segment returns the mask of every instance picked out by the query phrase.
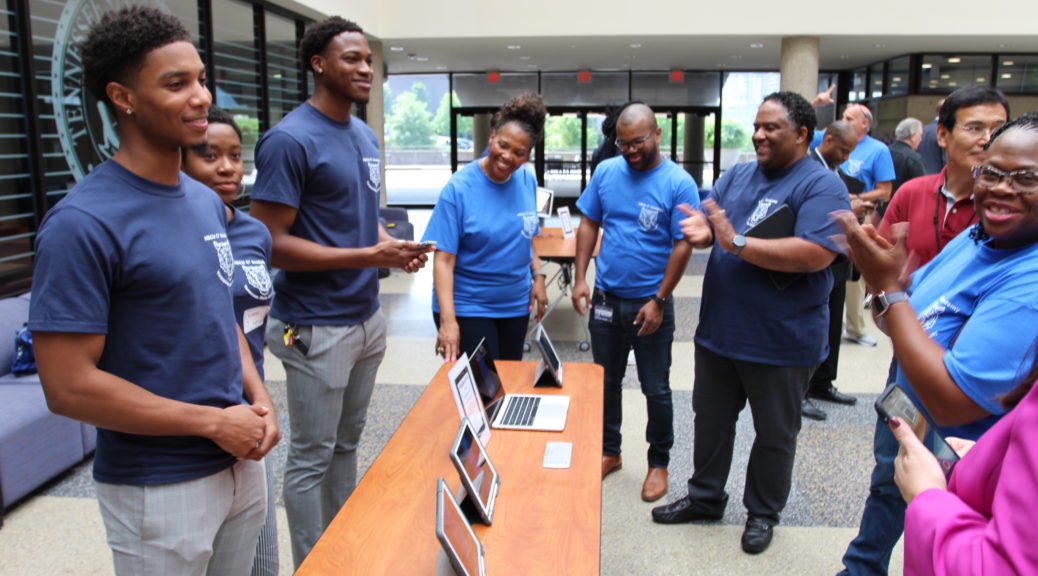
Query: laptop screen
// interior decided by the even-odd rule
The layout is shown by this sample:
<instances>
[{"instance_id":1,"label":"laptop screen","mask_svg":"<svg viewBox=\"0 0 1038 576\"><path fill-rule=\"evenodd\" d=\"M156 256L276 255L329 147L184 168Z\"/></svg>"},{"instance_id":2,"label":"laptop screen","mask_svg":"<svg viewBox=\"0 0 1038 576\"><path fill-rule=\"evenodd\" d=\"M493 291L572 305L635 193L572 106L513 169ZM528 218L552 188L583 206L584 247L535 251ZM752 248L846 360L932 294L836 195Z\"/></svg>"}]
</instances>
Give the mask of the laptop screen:
<instances>
[{"instance_id":1,"label":"laptop screen","mask_svg":"<svg viewBox=\"0 0 1038 576\"><path fill-rule=\"evenodd\" d=\"M487 352L484 341L482 339L470 356L470 366L485 407L488 420L492 420L505 394L498 374L492 360Z\"/></svg>"}]
</instances>

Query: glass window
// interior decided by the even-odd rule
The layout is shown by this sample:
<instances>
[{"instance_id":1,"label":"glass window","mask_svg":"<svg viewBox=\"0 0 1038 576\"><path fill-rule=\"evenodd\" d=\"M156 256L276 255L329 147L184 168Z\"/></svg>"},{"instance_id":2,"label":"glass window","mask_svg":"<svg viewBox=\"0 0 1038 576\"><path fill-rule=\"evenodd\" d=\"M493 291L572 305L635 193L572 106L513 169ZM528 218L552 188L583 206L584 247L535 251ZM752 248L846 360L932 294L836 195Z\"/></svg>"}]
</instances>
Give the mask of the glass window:
<instances>
[{"instance_id":1,"label":"glass window","mask_svg":"<svg viewBox=\"0 0 1038 576\"><path fill-rule=\"evenodd\" d=\"M765 96L780 89L780 74L776 72L731 72L724 75L721 135L721 172L725 171L733 165L740 162L755 161L755 155L751 139L754 123L759 106ZM713 121L704 125L706 146L712 151L715 139Z\"/></svg>"},{"instance_id":2,"label":"glass window","mask_svg":"<svg viewBox=\"0 0 1038 576\"><path fill-rule=\"evenodd\" d=\"M818 82L817 91L820 92L827 90L832 85L838 85L838 73L832 72L820 72ZM834 99L836 97L834 93Z\"/></svg>"},{"instance_id":3,"label":"glass window","mask_svg":"<svg viewBox=\"0 0 1038 576\"><path fill-rule=\"evenodd\" d=\"M383 85L385 125L386 190L388 204L434 204L451 174L450 157L450 108L449 79L446 74L429 75L392 75ZM459 149L464 147L463 140L471 150L471 120L468 124L468 139L464 138L466 130L463 122L459 119Z\"/></svg>"},{"instance_id":4,"label":"glass window","mask_svg":"<svg viewBox=\"0 0 1038 576\"><path fill-rule=\"evenodd\" d=\"M991 83L991 57L983 55L965 56L928 54L923 56L920 73L920 92L925 93L948 93L961 86L976 84L984 85Z\"/></svg>"},{"instance_id":5,"label":"glass window","mask_svg":"<svg viewBox=\"0 0 1038 576\"><path fill-rule=\"evenodd\" d=\"M1038 93L1038 55L1001 55L999 58L997 84L999 89L1007 93Z\"/></svg>"},{"instance_id":6,"label":"glass window","mask_svg":"<svg viewBox=\"0 0 1038 576\"><path fill-rule=\"evenodd\" d=\"M886 77L887 81L887 86L886 95L890 96L903 95L907 95L909 91L909 83L910 57L905 56L888 61Z\"/></svg>"},{"instance_id":7,"label":"glass window","mask_svg":"<svg viewBox=\"0 0 1038 576\"><path fill-rule=\"evenodd\" d=\"M552 106L614 105L623 103L629 100L629 75L625 72L606 72L592 71L587 82L580 82L579 72L547 72L542 74L542 94L547 105Z\"/></svg>"},{"instance_id":8,"label":"glass window","mask_svg":"<svg viewBox=\"0 0 1038 576\"><path fill-rule=\"evenodd\" d=\"M289 112L303 101L303 71L299 57L296 33L296 21L267 12L265 16L266 50L268 76L267 78L270 126L274 125Z\"/></svg>"},{"instance_id":9,"label":"glass window","mask_svg":"<svg viewBox=\"0 0 1038 576\"><path fill-rule=\"evenodd\" d=\"M11 283L30 276L35 230L35 206L29 154L29 128L26 121L26 111L22 95L24 88L21 73L23 55L19 53L20 31L11 26L20 21L11 10L0 8L0 293L6 294L20 287ZM5 6L15 7L19 4L9 3Z\"/></svg>"},{"instance_id":10,"label":"glass window","mask_svg":"<svg viewBox=\"0 0 1038 576\"><path fill-rule=\"evenodd\" d=\"M261 83L255 19L253 5L235 0L212 0L214 44L215 103L233 116L243 132L243 155L245 163L246 185L251 180L254 169L254 148L260 133Z\"/></svg>"},{"instance_id":11,"label":"glass window","mask_svg":"<svg viewBox=\"0 0 1038 576\"><path fill-rule=\"evenodd\" d=\"M471 107L498 107L508 100L524 92L538 92L538 78L536 73L498 73L496 82L492 82L487 73L474 74L470 73L462 73L453 75L454 87L460 106Z\"/></svg>"},{"instance_id":12,"label":"glass window","mask_svg":"<svg viewBox=\"0 0 1038 576\"><path fill-rule=\"evenodd\" d=\"M876 98L884 96L883 85L884 75L882 62L871 65L869 68L869 98Z\"/></svg>"},{"instance_id":13,"label":"glass window","mask_svg":"<svg viewBox=\"0 0 1038 576\"><path fill-rule=\"evenodd\" d=\"M720 73L709 72L701 73L681 72L680 80L675 83L671 72L635 72L632 76L632 99L644 101L651 106L716 106L720 104Z\"/></svg>"},{"instance_id":14,"label":"glass window","mask_svg":"<svg viewBox=\"0 0 1038 576\"><path fill-rule=\"evenodd\" d=\"M866 97L866 82L867 70L864 68L858 68L852 74L852 85L847 98L852 102L864 100Z\"/></svg>"}]
</instances>

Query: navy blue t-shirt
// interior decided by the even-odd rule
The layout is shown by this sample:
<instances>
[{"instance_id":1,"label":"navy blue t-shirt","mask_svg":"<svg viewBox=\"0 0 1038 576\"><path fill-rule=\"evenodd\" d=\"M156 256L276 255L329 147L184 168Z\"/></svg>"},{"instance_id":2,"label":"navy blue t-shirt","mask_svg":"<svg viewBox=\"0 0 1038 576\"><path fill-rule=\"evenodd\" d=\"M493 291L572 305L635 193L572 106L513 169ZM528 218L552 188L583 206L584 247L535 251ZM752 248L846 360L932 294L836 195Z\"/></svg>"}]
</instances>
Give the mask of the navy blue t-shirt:
<instances>
[{"instance_id":1,"label":"navy blue t-shirt","mask_svg":"<svg viewBox=\"0 0 1038 576\"><path fill-rule=\"evenodd\" d=\"M235 317L248 342L251 354L260 376L264 377L263 366L266 322L271 301L274 296L273 284L269 273L272 245L271 235L264 224L238 209L232 207L233 217L227 224L227 232L234 255L234 278L232 288Z\"/></svg>"},{"instance_id":2,"label":"navy blue t-shirt","mask_svg":"<svg viewBox=\"0 0 1038 576\"><path fill-rule=\"evenodd\" d=\"M714 245L705 273L699 323L694 341L717 354L734 359L783 366L810 366L823 361L828 354L828 297L834 279L829 268L803 275L780 291L774 284L766 271ZM839 177L806 156L788 169L767 173L756 162L734 165L718 180L710 196L723 208L737 233L743 233L787 203L796 216L795 236L815 243L835 252L841 251L829 237L842 232L829 213L850 208L846 192Z\"/></svg>"},{"instance_id":3,"label":"navy blue t-shirt","mask_svg":"<svg viewBox=\"0 0 1038 576\"><path fill-rule=\"evenodd\" d=\"M252 199L287 205L298 210L291 234L328 247L358 248L376 245L379 235L379 196L381 188L381 158L377 139L368 126L354 116L346 123L334 121L306 102L288 114L259 140L256 150L257 181L252 191ZM379 308L377 270L372 267L310 272L280 272L275 279L276 294L270 314L288 324L354 326L370 318Z\"/></svg>"},{"instance_id":4,"label":"navy blue t-shirt","mask_svg":"<svg viewBox=\"0 0 1038 576\"><path fill-rule=\"evenodd\" d=\"M593 221L601 223L603 231L600 253L596 259L595 286L623 298L644 298L656 293L662 281L675 241L683 238L680 223L686 216L676 207L682 203L699 208L699 197L695 183L688 173L667 158L654 168L644 171L634 170L623 157L617 156L601 162L577 205L584 216Z\"/></svg>"},{"instance_id":5,"label":"navy blue t-shirt","mask_svg":"<svg viewBox=\"0 0 1038 576\"><path fill-rule=\"evenodd\" d=\"M477 162L471 162L455 173L442 191L422 240L436 240L438 250L456 255L454 274L454 301L456 316L500 318L524 316L529 313L531 281L532 239L539 231L539 221L536 208L536 182L531 171L521 168L513 173L507 182L497 183L488 178ZM434 312L440 312L435 290L432 303Z\"/></svg>"},{"instance_id":6,"label":"navy blue t-shirt","mask_svg":"<svg viewBox=\"0 0 1038 576\"><path fill-rule=\"evenodd\" d=\"M98 367L160 396L194 404L223 408L244 402L239 348L230 287L234 271L232 250L227 237L225 209L215 192L181 173L178 186L166 186L142 179L111 160L102 163L46 215L38 234L29 324L32 331L107 335ZM235 459L210 440L202 437L141 436L99 429L93 476L100 482L138 485L172 483L208 476L232 465Z\"/></svg>"}]
</instances>

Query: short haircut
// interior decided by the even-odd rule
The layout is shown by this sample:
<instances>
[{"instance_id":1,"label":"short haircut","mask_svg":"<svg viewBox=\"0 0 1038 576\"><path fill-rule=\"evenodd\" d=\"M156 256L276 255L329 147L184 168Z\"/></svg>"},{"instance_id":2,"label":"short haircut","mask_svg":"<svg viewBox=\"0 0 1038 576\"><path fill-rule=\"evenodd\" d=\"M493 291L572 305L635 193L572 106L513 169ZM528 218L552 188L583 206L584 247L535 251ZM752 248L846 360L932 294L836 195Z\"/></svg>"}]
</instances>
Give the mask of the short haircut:
<instances>
[{"instance_id":1,"label":"short haircut","mask_svg":"<svg viewBox=\"0 0 1038 576\"><path fill-rule=\"evenodd\" d=\"M1010 107L1006 98L999 90L984 86L968 85L957 89L945 98L938 116L938 123L950 132L955 128L957 112L960 109L985 104L999 104L1005 109L1007 119L1010 115Z\"/></svg>"},{"instance_id":2,"label":"short haircut","mask_svg":"<svg viewBox=\"0 0 1038 576\"><path fill-rule=\"evenodd\" d=\"M88 91L99 101L103 101L111 109L113 105L106 92L106 86L112 81L128 86L132 80L132 75L139 71L147 54L153 50L180 41L191 42L191 35L176 17L157 8L135 5L105 12L90 28L81 45L83 72Z\"/></svg>"},{"instance_id":3,"label":"short haircut","mask_svg":"<svg viewBox=\"0 0 1038 576\"><path fill-rule=\"evenodd\" d=\"M337 16L334 16L307 26L300 42L300 54L301 62L305 70L313 71L310 62L313 56L321 54L334 37L345 32L354 32L363 34L362 28L354 22Z\"/></svg>"},{"instance_id":4,"label":"short haircut","mask_svg":"<svg viewBox=\"0 0 1038 576\"><path fill-rule=\"evenodd\" d=\"M845 109L845 110L854 107L860 107L860 108L868 123L870 131L874 124L874 117L872 112L870 108L867 104L861 102L849 103Z\"/></svg>"},{"instance_id":5,"label":"short haircut","mask_svg":"<svg viewBox=\"0 0 1038 576\"><path fill-rule=\"evenodd\" d=\"M912 117L907 117L900 121L895 129L895 138L898 140L907 140L916 134L922 132L923 126L921 121Z\"/></svg>"},{"instance_id":6,"label":"short haircut","mask_svg":"<svg viewBox=\"0 0 1038 576\"><path fill-rule=\"evenodd\" d=\"M826 127L825 132L826 135L832 135L834 139L857 144L857 138L852 126L847 122L842 120L838 120L831 123Z\"/></svg>"},{"instance_id":7,"label":"short haircut","mask_svg":"<svg viewBox=\"0 0 1038 576\"><path fill-rule=\"evenodd\" d=\"M787 112L787 115L795 130L799 130L802 127L806 127L808 139L813 137L816 124L816 117L815 112L809 101L799 94L791 91L780 91L769 94L761 102L773 101L777 102L783 106Z\"/></svg>"},{"instance_id":8,"label":"short haircut","mask_svg":"<svg viewBox=\"0 0 1038 576\"><path fill-rule=\"evenodd\" d=\"M546 109L542 97L538 94L531 92L525 92L506 102L494 115L492 119L492 129L496 131L510 122L515 122L529 135L532 148L541 137L543 132L546 114Z\"/></svg>"}]
</instances>

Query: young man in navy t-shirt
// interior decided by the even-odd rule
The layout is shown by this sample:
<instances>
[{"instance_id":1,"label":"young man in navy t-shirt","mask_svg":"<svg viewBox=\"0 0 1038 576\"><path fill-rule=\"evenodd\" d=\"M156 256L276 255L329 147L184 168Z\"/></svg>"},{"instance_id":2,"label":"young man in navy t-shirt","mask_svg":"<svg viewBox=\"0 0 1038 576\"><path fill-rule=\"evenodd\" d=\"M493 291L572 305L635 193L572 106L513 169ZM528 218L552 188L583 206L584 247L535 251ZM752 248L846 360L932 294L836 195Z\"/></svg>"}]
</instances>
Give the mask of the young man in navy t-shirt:
<instances>
[{"instance_id":1,"label":"young man in navy t-shirt","mask_svg":"<svg viewBox=\"0 0 1038 576\"><path fill-rule=\"evenodd\" d=\"M273 241L273 265L282 270L275 278L275 292L267 332L268 345L285 366L292 439L286 464L284 492L294 563L298 567L356 485L356 451L365 422L377 370L386 350L386 326L379 306L377 267L398 267L412 272L425 264L426 256L416 243L395 240L378 224L382 162L377 138L364 122L351 114L353 105L368 102L373 75L371 50L359 25L335 16L307 28L300 49L303 65L315 75L315 94L260 138L256 151L258 177L252 193L251 214L269 227Z\"/></svg>"},{"instance_id":2,"label":"young man in navy t-shirt","mask_svg":"<svg viewBox=\"0 0 1038 576\"><path fill-rule=\"evenodd\" d=\"M251 360L245 339L235 325L230 288L234 271L223 206L213 192L180 172L181 148L205 142L210 94L205 85L205 69L188 33L177 19L154 8L132 7L105 14L90 30L83 45L84 74L92 94L118 118L121 146L114 156L97 167L46 215L38 236L29 326L34 333L38 368L50 408L54 411L99 427L94 473L98 497L117 574L249 574L266 510L266 482L261 459L280 438L273 406Z\"/></svg>"},{"instance_id":3,"label":"young man in navy t-shirt","mask_svg":"<svg viewBox=\"0 0 1038 576\"><path fill-rule=\"evenodd\" d=\"M777 92L766 97L757 112L753 137L758 162L735 165L720 178L705 205L710 219L695 211L681 224L689 240L713 234L714 244L705 274L699 322L695 336L694 437L694 470L687 497L653 510L653 521L666 524L722 518L728 498L725 488L732 459L737 418L748 400L752 412L756 435L750 455L743 500L748 515L741 546L746 553L760 553L768 547L789 493L803 400L813 371L827 355L828 297L834 279L829 267L840 251L830 238L839 231L829 214L851 208L839 177L806 156L816 117L809 102L795 92ZM750 230L786 206L793 212L794 224L784 237L755 237Z\"/></svg>"},{"instance_id":4,"label":"young man in navy t-shirt","mask_svg":"<svg viewBox=\"0 0 1038 576\"><path fill-rule=\"evenodd\" d=\"M621 467L622 386L629 350L634 349L639 379L647 404L648 471L640 494L644 501L656 501L667 492L669 455L673 442L673 408L669 377L675 324L672 295L691 256L692 246L685 241L679 224L684 216L678 206L699 207L697 188L690 175L659 152L660 131L651 107L638 103L627 106L617 120L616 143L623 156L602 161L577 206L584 215L578 231L572 303L580 315L590 302L589 329L594 360L604 368L605 395L602 472L603 477ZM605 227L597 262L593 296L584 278L601 228Z\"/></svg>"}]
</instances>

